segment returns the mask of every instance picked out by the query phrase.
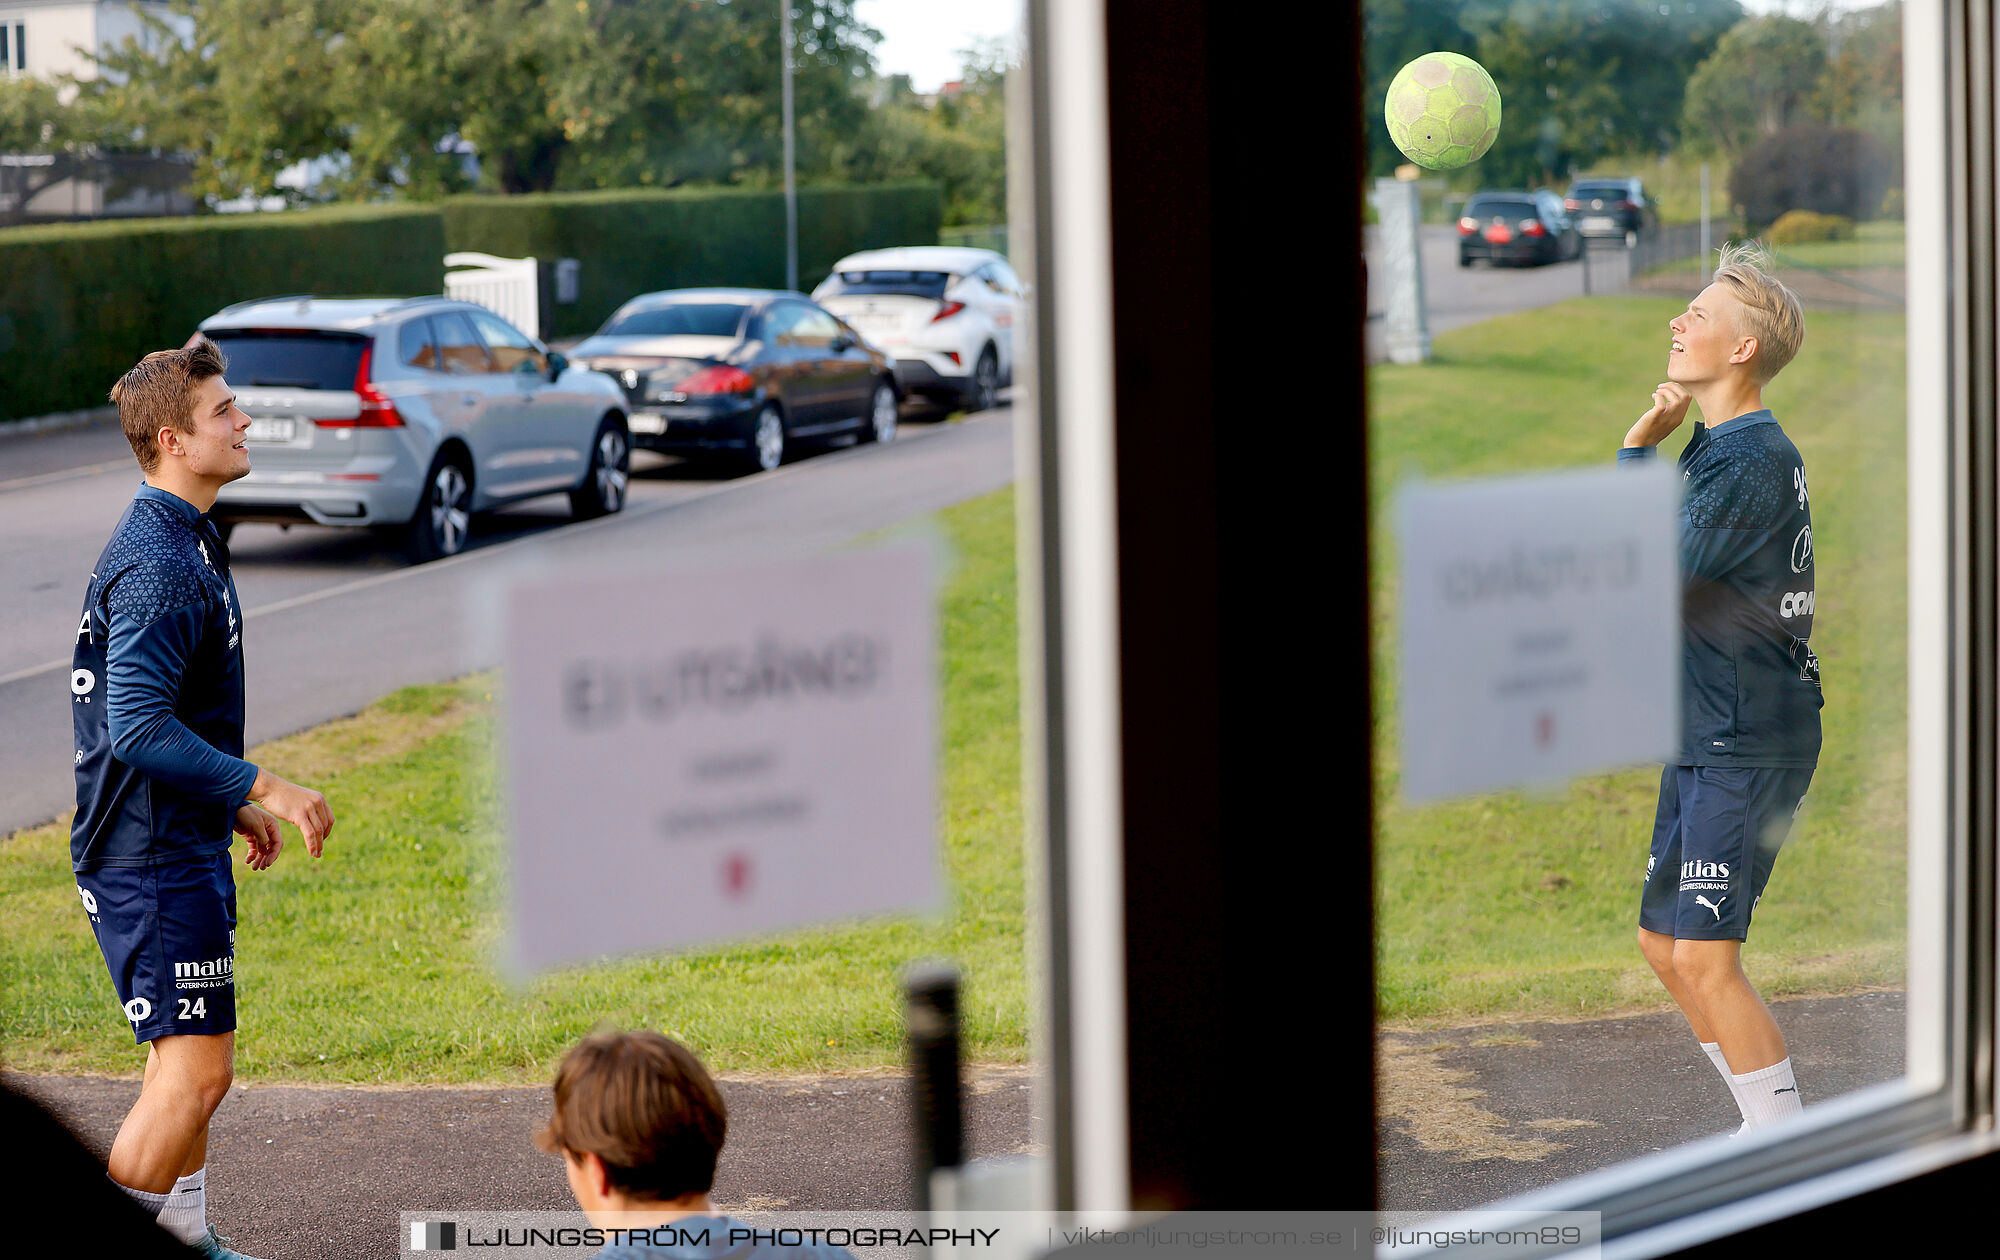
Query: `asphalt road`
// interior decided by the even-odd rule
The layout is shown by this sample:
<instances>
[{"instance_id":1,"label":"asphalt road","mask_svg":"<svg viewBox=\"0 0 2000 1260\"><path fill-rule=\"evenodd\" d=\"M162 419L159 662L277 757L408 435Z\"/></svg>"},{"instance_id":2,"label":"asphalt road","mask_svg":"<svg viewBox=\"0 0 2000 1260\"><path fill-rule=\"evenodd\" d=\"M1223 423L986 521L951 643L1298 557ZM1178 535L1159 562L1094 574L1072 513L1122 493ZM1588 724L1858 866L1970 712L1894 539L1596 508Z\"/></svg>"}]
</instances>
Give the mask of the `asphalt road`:
<instances>
[{"instance_id":1,"label":"asphalt road","mask_svg":"<svg viewBox=\"0 0 2000 1260\"><path fill-rule=\"evenodd\" d=\"M1483 261L1462 269L1457 264L1458 231L1454 226L1422 226L1420 238L1425 295L1431 334L1438 333L1498 316L1542 307L1584 294L1584 259L1535 267L1496 267ZM1601 240L1591 246L1588 257L1590 292L1596 294L1624 292L1627 287L1629 271L1624 248ZM1381 285L1374 284L1368 297L1367 358L1372 363L1382 359L1381 339L1384 299ZM1365 254L1371 278L1382 275L1380 254L1373 227L1367 229Z\"/></svg>"},{"instance_id":2,"label":"asphalt road","mask_svg":"<svg viewBox=\"0 0 2000 1260\"><path fill-rule=\"evenodd\" d=\"M680 461L640 453L626 511L605 520L573 525L563 496L546 497L478 520L469 550L447 561L412 567L365 531L245 525L232 538L233 568L246 621L247 735L252 745L352 713L400 686L455 678L499 663L493 612L503 580L543 569L600 569L636 574L816 552L1009 484L1013 478L1013 413L1004 407L955 422L905 424L891 446L856 446L799 459L771 473L725 481L696 474ZM74 804L68 688L69 651L90 568L139 479L119 430L108 427L0 439L0 835L53 818Z\"/></svg>"},{"instance_id":3,"label":"asphalt road","mask_svg":"<svg viewBox=\"0 0 2000 1260\"><path fill-rule=\"evenodd\" d=\"M534 1149L531 1136L549 1118L548 1088L386 1090L273 1087L234 1088L212 1120L207 1187L209 1219L243 1254L285 1260L372 1260L398 1256L400 1212L575 1211L560 1160ZM909 1210L913 1201L912 1095L906 1076L845 1076L721 1080L729 1129L712 1198L728 1211ZM966 1073L964 1141L968 1161L1032 1155L1031 1074L1026 1068L973 1068ZM53 1111L101 1160L138 1091L138 1081L8 1075L8 1083Z\"/></svg>"}]
</instances>

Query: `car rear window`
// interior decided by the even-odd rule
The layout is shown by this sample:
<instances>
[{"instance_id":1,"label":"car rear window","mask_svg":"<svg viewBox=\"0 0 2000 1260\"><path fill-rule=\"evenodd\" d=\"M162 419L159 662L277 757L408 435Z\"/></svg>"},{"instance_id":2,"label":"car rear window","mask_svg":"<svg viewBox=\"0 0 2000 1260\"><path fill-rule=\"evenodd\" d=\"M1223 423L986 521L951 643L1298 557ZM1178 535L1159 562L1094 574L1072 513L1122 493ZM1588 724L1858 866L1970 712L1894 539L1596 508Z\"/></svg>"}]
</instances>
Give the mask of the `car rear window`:
<instances>
[{"instance_id":1,"label":"car rear window","mask_svg":"<svg viewBox=\"0 0 2000 1260\"><path fill-rule=\"evenodd\" d=\"M618 313L600 330L599 335L618 336L670 336L674 335L735 336L748 305L739 303L694 303L690 302L644 308Z\"/></svg>"},{"instance_id":2,"label":"car rear window","mask_svg":"<svg viewBox=\"0 0 2000 1260\"><path fill-rule=\"evenodd\" d=\"M1469 203L1465 212L1466 216L1476 218L1498 216L1514 218L1538 217L1539 211L1532 202L1520 200L1476 200Z\"/></svg>"},{"instance_id":3,"label":"car rear window","mask_svg":"<svg viewBox=\"0 0 2000 1260\"><path fill-rule=\"evenodd\" d=\"M904 295L935 299L942 299L953 275L945 271L896 270L858 270L835 273L818 292L819 297L842 295Z\"/></svg>"},{"instance_id":4,"label":"car rear window","mask_svg":"<svg viewBox=\"0 0 2000 1260\"><path fill-rule=\"evenodd\" d=\"M1573 186L1571 195L1578 197L1617 197L1622 198L1628 195L1628 186L1621 184L1578 184Z\"/></svg>"},{"instance_id":5,"label":"car rear window","mask_svg":"<svg viewBox=\"0 0 2000 1260\"><path fill-rule=\"evenodd\" d=\"M235 387L275 387L321 390L353 390L361 357L369 342L367 337L355 334L291 330L259 330L221 329L207 334L222 350L228 361L226 379Z\"/></svg>"}]
</instances>

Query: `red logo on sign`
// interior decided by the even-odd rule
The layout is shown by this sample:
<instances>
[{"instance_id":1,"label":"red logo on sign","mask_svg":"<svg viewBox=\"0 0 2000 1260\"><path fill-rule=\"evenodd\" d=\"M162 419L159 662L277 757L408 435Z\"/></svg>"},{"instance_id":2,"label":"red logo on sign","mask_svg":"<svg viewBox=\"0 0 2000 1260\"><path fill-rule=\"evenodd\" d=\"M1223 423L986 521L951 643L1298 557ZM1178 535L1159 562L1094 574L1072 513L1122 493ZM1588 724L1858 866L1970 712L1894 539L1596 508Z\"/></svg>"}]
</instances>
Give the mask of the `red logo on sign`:
<instances>
[{"instance_id":1,"label":"red logo on sign","mask_svg":"<svg viewBox=\"0 0 2000 1260\"><path fill-rule=\"evenodd\" d=\"M749 891L752 873L752 864L749 858L741 854L733 854L725 861L723 870L725 890L732 897L741 897Z\"/></svg>"}]
</instances>

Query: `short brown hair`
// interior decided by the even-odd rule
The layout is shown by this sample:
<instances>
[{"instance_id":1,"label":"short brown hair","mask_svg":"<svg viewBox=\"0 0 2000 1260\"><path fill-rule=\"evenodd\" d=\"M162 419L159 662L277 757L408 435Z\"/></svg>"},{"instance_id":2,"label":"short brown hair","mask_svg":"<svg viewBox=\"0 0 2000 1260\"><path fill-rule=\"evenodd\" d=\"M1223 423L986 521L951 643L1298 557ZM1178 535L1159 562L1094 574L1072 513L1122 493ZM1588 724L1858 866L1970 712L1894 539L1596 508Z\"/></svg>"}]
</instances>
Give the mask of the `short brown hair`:
<instances>
[{"instance_id":1,"label":"short brown hair","mask_svg":"<svg viewBox=\"0 0 2000 1260\"><path fill-rule=\"evenodd\" d=\"M1759 348L1752 367L1759 384L1767 383L1793 359L1802 344L1805 333L1802 305L1792 290L1769 273L1772 267L1764 250L1753 242L1733 242L1723 247L1712 279L1727 288L1743 307L1745 326L1737 331L1757 338Z\"/></svg>"},{"instance_id":2,"label":"short brown hair","mask_svg":"<svg viewBox=\"0 0 2000 1260\"><path fill-rule=\"evenodd\" d=\"M160 458L156 435L166 426L184 434L194 432L193 392L205 380L225 374L227 361L220 348L207 337L198 335L185 348L151 352L120 378L110 391L110 400L117 406L122 428L144 473L153 473Z\"/></svg>"},{"instance_id":3,"label":"short brown hair","mask_svg":"<svg viewBox=\"0 0 2000 1260\"><path fill-rule=\"evenodd\" d=\"M628 1193L666 1202L711 1189L717 1160L726 1135L726 1110L718 1088L693 1052L655 1031L601 1032L584 1039L564 1056L553 1085L554 1110L547 1125L534 1140L546 1152L593 1153L602 1159L612 1184Z\"/></svg>"}]
</instances>

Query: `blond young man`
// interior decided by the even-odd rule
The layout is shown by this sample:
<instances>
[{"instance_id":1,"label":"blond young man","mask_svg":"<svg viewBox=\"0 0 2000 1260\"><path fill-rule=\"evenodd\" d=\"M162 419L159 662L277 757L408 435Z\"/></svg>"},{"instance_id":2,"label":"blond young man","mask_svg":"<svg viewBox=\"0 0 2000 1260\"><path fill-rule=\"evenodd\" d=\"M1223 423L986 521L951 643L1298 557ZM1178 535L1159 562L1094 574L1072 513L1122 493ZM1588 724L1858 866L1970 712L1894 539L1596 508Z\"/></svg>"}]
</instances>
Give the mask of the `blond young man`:
<instances>
[{"instance_id":1,"label":"blond young man","mask_svg":"<svg viewBox=\"0 0 2000 1260\"><path fill-rule=\"evenodd\" d=\"M542 1151L562 1154L571 1191L594 1229L609 1244L596 1254L601 1260L853 1260L846 1249L815 1243L789 1247L756 1237L750 1227L717 1211L709 1196L727 1129L726 1107L714 1082L693 1052L655 1031L599 1033L579 1042L563 1059L553 1086L553 1113L535 1142Z\"/></svg>"},{"instance_id":2,"label":"blond young man","mask_svg":"<svg viewBox=\"0 0 2000 1260\"><path fill-rule=\"evenodd\" d=\"M1764 257L1753 245L1725 247L1712 281L1673 322L1667 375L1619 451L1620 463L1650 460L1695 403L1704 416L1678 459L1684 478L1681 536L1683 649L1682 744L1675 763L1665 766L1639 918L1639 947L1731 1090L1746 1130L1775 1122L1801 1109L1786 1040L1740 966L1750 919L1809 786L1821 745L1819 662L1810 647L1815 598L1810 501L1802 457L1762 401L1762 388L1794 358L1804 338L1804 318L1795 294L1769 274Z\"/></svg>"},{"instance_id":3,"label":"blond young man","mask_svg":"<svg viewBox=\"0 0 2000 1260\"><path fill-rule=\"evenodd\" d=\"M335 821L323 796L243 760L242 616L225 546L207 515L221 486L248 473L247 416L235 406L220 349L203 337L181 349L148 354L110 393L144 479L94 568L75 640L71 689L78 805L71 832L76 885L136 1041L148 1046L143 1088L108 1154L109 1176L169 1232L209 1257L236 1258L206 1222L205 1169L209 1120L231 1084L236 1021L234 975L236 910L229 854L232 830L247 838L246 862L254 871L268 869L283 847L279 819L293 823L316 858Z\"/></svg>"}]
</instances>

